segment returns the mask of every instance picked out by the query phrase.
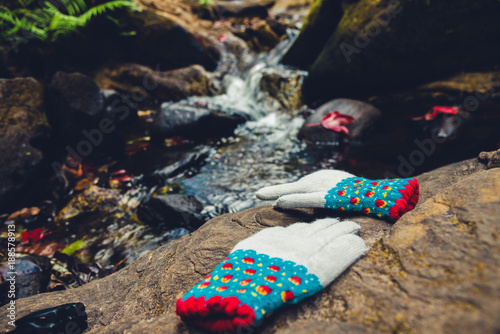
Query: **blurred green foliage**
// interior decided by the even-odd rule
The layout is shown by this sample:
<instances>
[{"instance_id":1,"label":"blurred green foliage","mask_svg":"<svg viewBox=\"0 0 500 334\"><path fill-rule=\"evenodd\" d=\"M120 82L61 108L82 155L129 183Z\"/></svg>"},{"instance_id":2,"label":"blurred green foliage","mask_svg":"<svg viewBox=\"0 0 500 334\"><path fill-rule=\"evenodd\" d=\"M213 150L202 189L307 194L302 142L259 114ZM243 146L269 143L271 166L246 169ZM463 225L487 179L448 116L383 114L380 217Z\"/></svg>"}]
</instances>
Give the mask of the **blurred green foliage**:
<instances>
[{"instance_id":1,"label":"blurred green foliage","mask_svg":"<svg viewBox=\"0 0 500 334\"><path fill-rule=\"evenodd\" d=\"M85 26L94 18L101 15L107 15L115 24L119 24L119 20L113 16L113 12L117 9L122 8L128 10L140 10L140 7L135 3L129 0L123 0L105 1L89 8L85 0L15 0L0 5L0 45L8 45L12 43L22 42L31 40L50 41L55 41L59 38L76 32L81 28Z\"/></svg>"},{"instance_id":2,"label":"blurred green foliage","mask_svg":"<svg viewBox=\"0 0 500 334\"><path fill-rule=\"evenodd\" d=\"M61 252L70 256L74 254L73 253L85 247L86 245L86 243L82 240L77 240L62 250Z\"/></svg>"}]
</instances>

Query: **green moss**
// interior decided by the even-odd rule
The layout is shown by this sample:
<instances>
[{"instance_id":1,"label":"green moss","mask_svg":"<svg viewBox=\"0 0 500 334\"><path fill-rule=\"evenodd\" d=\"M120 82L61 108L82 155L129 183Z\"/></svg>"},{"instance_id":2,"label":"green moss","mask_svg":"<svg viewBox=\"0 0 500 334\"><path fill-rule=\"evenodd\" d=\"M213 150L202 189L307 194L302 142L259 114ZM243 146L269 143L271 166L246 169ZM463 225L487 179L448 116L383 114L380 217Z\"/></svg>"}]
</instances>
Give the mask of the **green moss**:
<instances>
[{"instance_id":1,"label":"green moss","mask_svg":"<svg viewBox=\"0 0 500 334\"><path fill-rule=\"evenodd\" d=\"M456 301L452 304L455 306L459 308L464 309L470 312L477 311L477 307L473 305L470 303L463 301Z\"/></svg>"},{"instance_id":2,"label":"green moss","mask_svg":"<svg viewBox=\"0 0 500 334\"><path fill-rule=\"evenodd\" d=\"M394 318L395 325L392 326L392 332L393 334L402 333L413 333L413 330L406 324L404 320L404 316L401 314L397 314Z\"/></svg>"},{"instance_id":3,"label":"green moss","mask_svg":"<svg viewBox=\"0 0 500 334\"><path fill-rule=\"evenodd\" d=\"M304 21L300 34L292 46L282 59L283 63L300 67L305 69L312 65L314 61L320 53L335 30L341 18L343 13L341 4L342 0L315 0L311 6L308 14Z\"/></svg>"},{"instance_id":4,"label":"green moss","mask_svg":"<svg viewBox=\"0 0 500 334\"><path fill-rule=\"evenodd\" d=\"M309 12L305 18L304 17L303 25L301 29L301 31L302 31L306 30L308 26L310 26L312 22L315 22L318 17L320 12L321 4L323 0L315 0L311 5L309 11Z\"/></svg>"},{"instance_id":5,"label":"green moss","mask_svg":"<svg viewBox=\"0 0 500 334\"><path fill-rule=\"evenodd\" d=\"M465 222L461 222L457 219L452 219L451 221L458 229L463 230L463 231L472 235L475 235L477 231L477 226L476 222L472 221Z\"/></svg>"},{"instance_id":6,"label":"green moss","mask_svg":"<svg viewBox=\"0 0 500 334\"><path fill-rule=\"evenodd\" d=\"M400 257L398 253L394 250L388 246L381 241L377 241L379 242L375 243L370 252L367 256L373 263L377 263L381 262L381 263L385 264L386 268L391 269L396 269L395 272L399 273L399 276L407 275L402 268Z\"/></svg>"}]
</instances>

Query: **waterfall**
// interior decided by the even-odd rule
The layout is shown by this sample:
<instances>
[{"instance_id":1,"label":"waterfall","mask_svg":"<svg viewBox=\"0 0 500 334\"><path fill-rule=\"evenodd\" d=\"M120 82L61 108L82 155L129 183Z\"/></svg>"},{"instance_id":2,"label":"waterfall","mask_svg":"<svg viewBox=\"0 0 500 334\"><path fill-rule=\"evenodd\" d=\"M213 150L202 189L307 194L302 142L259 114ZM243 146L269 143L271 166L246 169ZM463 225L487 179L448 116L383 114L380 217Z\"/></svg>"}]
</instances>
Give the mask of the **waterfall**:
<instances>
[{"instance_id":1,"label":"waterfall","mask_svg":"<svg viewBox=\"0 0 500 334\"><path fill-rule=\"evenodd\" d=\"M290 29L288 32L288 38L282 41L273 49L269 52L255 56L248 69L236 74L228 74L223 78L225 93L223 94L211 97L192 97L186 100L190 104L198 103L202 102L208 104L208 108L218 110L228 114L240 114L251 120L257 120L264 117L273 111L273 106L265 102L262 96L263 94L260 87L263 72L267 69L272 68L284 70L286 68L278 63L298 35L296 31Z\"/></svg>"}]
</instances>

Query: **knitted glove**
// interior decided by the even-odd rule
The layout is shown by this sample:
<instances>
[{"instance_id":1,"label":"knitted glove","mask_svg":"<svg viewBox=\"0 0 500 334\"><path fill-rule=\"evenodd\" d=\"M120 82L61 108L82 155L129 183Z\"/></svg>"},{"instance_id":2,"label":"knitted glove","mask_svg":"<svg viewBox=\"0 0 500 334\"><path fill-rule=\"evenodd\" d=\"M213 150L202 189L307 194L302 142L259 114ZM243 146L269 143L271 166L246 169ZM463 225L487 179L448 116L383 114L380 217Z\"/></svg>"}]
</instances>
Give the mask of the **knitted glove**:
<instances>
[{"instance_id":1,"label":"knitted glove","mask_svg":"<svg viewBox=\"0 0 500 334\"><path fill-rule=\"evenodd\" d=\"M306 207L335 209L341 211L360 212L395 222L405 213L412 210L418 202L419 194L419 185L417 180L413 178L401 179L393 179L371 180L355 176L344 171L332 170L322 170L306 176L297 181L292 183L262 188L255 195L261 200L277 200L274 205L280 208L302 208Z\"/></svg>"},{"instance_id":2,"label":"knitted glove","mask_svg":"<svg viewBox=\"0 0 500 334\"><path fill-rule=\"evenodd\" d=\"M336 219L322 219L310 224L298 223L285 227L275 227L266 229L238 243L226 259L216 267L214 271L177 301L177 313L183 321L192 323L215 332L235 332L260 321L264 316L285 305L294 304L320 291L367 251L365 244L359 236L355 235L359 229L358 225L351 221L340 222Z\"/></svg>"}]
</instances>

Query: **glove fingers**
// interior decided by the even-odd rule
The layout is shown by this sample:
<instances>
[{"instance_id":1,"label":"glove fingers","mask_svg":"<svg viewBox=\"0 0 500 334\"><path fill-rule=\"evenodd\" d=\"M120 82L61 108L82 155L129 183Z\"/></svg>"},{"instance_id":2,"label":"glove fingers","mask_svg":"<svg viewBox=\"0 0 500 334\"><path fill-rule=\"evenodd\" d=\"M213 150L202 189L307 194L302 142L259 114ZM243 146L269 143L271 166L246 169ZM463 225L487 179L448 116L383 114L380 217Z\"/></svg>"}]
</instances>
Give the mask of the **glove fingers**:
<instances>
[{"instance_id":1,"label":"glove fingers","mask_svg":"<svg viewBox=\"0 0 500 334\"><path fill-rule=\"evenodd\" d=\"M336 238L334 242L329 243L309 259L305 265L310 271L315 273L324 287L335 279L360 257L366 253L367 249L363 240L358 236L352 234L348 234Z\"/></svg>"},{"instance_id":2,"label":"glove fingers","mask_svg":"<svg viewBox=\"0 0 500 334\"><path fill-rule=\"evenodd\" d=\"M303 238L312 236L317 232L325 229L332 225L332 224L339 223L339 220L335 218L327 218L323 219L320 219L310 223L295 223L286 227L286 232Z\"/></svg>"},{"instance_id":3,"label":"glove fingers","mask_svg":"<svg viewBox=\"0 0 500 334\"><path fill-rule=\"evenodd\" d=\"M304 238L311 237L317 235L318 237L322 235L322 232L334 227L336 225L340 223L342 223L336 218L327 218L323 219L320 219L308 224L307 228L302 231L300 231L300 233Z\"/></svg>"},{"instance_id":4,"label":"glove fingers","mask_svg":"<svg viewBox=\"0 0 500 334\"><path fill-rule=\"evenodd\" d=\"M261 189L256 192L256 198L263 200L275 200L284 195L298 193L303 193L307 192L307 188L300 184L300 181L286 184L265 187Z\"/></svg>"},{"instance_id":5,"label":"glove fingers","mask_svg":"<svg viewBox=\"0 0 500 334\"><path fill-rule=\"evenodd\" d=\"M261 238L270 236L279 235L283 233L283 231L285 228L281 226L276 226L272 227L266 228L253 235L251 238Z\"/></svg>"},{"instance_id":6,"label":"glove fingers","mask_svg":"<svg viewBox=\"0 0 500 334\"><path fill-rule=\"evenodd\" d=\"M323 208L326 202L325 197L327 192L313 192L315 193L302 194L298 194L286 195L279 198L274 204L275 207L284 208Z\"/></svg>"},{"instance_id":7,"label":"glove fingers","mask_svg":"<svg viewBox=\"0 0 500 334\"><path fill-rule=\"evenodd\" d=\"M287 233L290 233L295 235L299 235L310 227L311 223L295 223L291 225L290 225L287 227L286 228Z\"/></svg>"},{"instance_id":8,"label":"glove fingers","mask_svg":"<svg viewBox=\"0 0 500 334\"><path fill-rule=\"evenodd\" d=\"M259 190L256 194L257 198L264 200L275 200L282 196L292 194L298 194L311 193L321 191L326 191L334 186L343 179L354 176L351 174L343 171L335 170L321 170L304 177L295 182L279 185L266 187Z\"/></svg>"},{"instance_id":9,"label":"glove fingers","mask_svg":"<svg viewBox=\"0 0 500 334\"><path fill-rule=\"evenodd\" d=\"M352 221L343 221L339 223L334 225L333 225L322 231L320 230L321 234L317 236L323 241L325 241L328 243L333 242L337 242L334 240L344 235L354 234L355 236L358 232L361 226Z\"/></svg>"}]
</instances>

